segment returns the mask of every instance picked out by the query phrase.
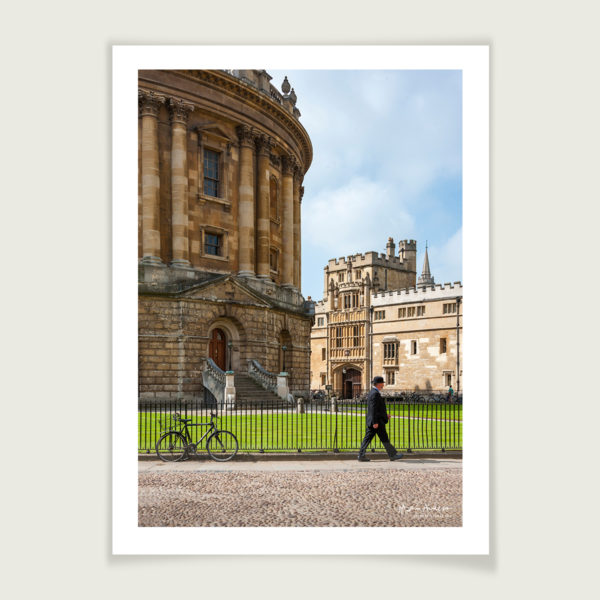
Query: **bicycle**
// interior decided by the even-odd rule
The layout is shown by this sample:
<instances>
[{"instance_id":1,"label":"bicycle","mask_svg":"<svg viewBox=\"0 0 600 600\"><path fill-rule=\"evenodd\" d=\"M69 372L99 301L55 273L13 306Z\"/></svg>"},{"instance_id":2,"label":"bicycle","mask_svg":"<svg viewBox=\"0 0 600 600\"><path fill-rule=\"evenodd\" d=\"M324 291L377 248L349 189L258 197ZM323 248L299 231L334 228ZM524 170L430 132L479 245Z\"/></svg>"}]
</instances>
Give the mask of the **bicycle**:
<instances>
[{"instance_id":1,"label":"bicycle","mask_svg":"<svg viewBox=\"0 0 600 600\"><path fill-rule=\"evenodd\" d=\"M219 429L215 423L216 414L212 413L210 423L192 423L193 419L184 419L176 412L172 418L183 425L178 429L173 428L161 435L155 446L158 457L162 460L168 462L174 462L186 459L197 453L198 446L208 436L206 443L206 449L210 457L214 460L222 462L230 460L235 456L238 450L238 441L235 435L231 432ZM193 443L188 427L210 426L200 439Z\"/></svg>"}]
</instances>

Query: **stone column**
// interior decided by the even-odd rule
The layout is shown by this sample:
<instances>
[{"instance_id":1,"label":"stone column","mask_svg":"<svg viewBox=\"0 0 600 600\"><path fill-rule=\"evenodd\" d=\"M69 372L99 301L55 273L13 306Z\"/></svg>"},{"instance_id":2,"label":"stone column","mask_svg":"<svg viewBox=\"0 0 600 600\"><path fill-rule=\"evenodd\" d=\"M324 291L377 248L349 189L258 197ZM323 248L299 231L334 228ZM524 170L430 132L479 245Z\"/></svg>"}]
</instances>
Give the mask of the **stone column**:
<instances>
[{"instance_id":1,"label":"stone column","mask_svg":"<svg viewBox=\"0 0 600 600\"><path fill-rule=\"evenodd\" d=\"M293 186L293 284L296 289L300 290L300 204L300 191L302 179L302 174L299 166L297 166L294 173Z\"/></svg>"},{"instance_id":2,"label":"stone column","mask_svg":"<svg viewBox=\"0 0 600 600\"><path fill-rule=\"evenodd\" d=\"M194 109L193 105L178 99L170 99L169 103L172 131L171 160L172 225L172 249L173 253L172 262L174 266L190 267L189 256L188 225L188 189L187 166L187 121L189 113Z\"/></svg>"},{"instance_id":3,"label":"stone column","mask_svg":"<svg viewBox=\"0 0 600 600\"><path fill-rule=\"evenodd\" d=\"M142 121L141 160L142 200L142 263L162 266L160 242L160 218L159 214L160 188L158 142L158 114L161 105L165 103L165 97L143 90L139 90L138 95L139 105Z\"/></svg>"},{"instance_id":4,"label":"stone column","mask_svg":"<svg viewBox=\"0 0 600 600\"><path fill-rule=\"evenodd\" d=\"M239 226L239 274L243 276L254 276L255 272L254 248L255 244L254 227L255 214L254 207L254 183L253 152L254 144L251 127L242 124L237 129L240 144L239 179L239 214L238 218Z\"/></svg>"},{"instance_id":5,"label":"stone column","mask_svg":"<svg viewBox=\"0 0 600 600\"><path fill-rule=\"evenodd\" d=\"M258 188L257 211L257 274L259 278L270 278L270 192L269 169L269 157L272 146L272 141L270 137L265 135L261 135L257 137L258 156L257 174Z\"/></svg>"},{"instance_id":6,"label":"stone column","mask_svg":"<svg viewBox=\"0 0 600 600\"><path fill-rule=\"evenodd\" d=\"M282 284L286 287L294 287L294 276L294 223L293 214L294 210L293 203L293 173L295 165L295 159L290 155L282 157L283 170L282 187L282 240L283 244L282 261Z\"/></svg>"}]
</instances>

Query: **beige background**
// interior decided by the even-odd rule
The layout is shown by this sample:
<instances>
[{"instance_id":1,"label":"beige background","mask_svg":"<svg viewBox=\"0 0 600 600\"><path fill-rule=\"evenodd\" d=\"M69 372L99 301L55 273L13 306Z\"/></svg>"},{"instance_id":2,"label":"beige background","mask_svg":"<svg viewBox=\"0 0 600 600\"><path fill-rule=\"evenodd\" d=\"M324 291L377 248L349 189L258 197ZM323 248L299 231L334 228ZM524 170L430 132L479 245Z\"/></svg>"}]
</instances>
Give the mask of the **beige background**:
<instances>
[{"instance_id":1,"label":"beige background","mask_svg":"<svg viewBox=\"0 0 600 600\"><path fill-rule=\"evenodd\" d=\"M439 0L424 2L227 2L217 9L217 3L151 1L90 3L59 1L10 6L2 26L2 179L3 335L3 564L11 597L113 598L160 597L182 580L201 584L202 596L279 598L388 596L426 598L585 597L596 579L591 524L597 522L596 459L598 408L597 360L597 263L599 98L597 12L594 1L551 2ZM490 557L110 557L110 181L111 47L112 43L399 43L491 44L492 118L492 349L492 553ZM84 418L87 435L60 433Z\"/></svg>"}]
</instances>

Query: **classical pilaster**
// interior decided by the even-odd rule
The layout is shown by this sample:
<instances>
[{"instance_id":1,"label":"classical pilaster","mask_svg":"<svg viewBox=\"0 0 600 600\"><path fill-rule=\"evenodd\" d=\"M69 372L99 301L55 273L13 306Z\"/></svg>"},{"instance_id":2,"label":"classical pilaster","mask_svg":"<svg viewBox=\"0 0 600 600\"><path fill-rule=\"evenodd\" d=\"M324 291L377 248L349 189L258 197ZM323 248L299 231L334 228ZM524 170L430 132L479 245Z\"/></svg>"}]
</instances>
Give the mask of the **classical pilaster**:
<instances>
[{"instance_id":1,"label":"classical pilaster","mask_svg":"<svg viewBox=\"0 0 600 600\"><path fill-rule=\"evenodd\" d=\"M300 235L301 229L300 218L300 191L302 179L302 173L299 165L297 165L294 172L293 185L293 283L295 288L300 290Z\"/></svg>"},{"instance_id":2,"label":"classical pilaster","mask_svg":"<svg viewBox=\"0 0 600 600\"><path fill-rule=\"evenodd\" d=\"M287 287L294 287L294 211L293 176L295 165L295 160L292 155L282 157L283 174L282 183L282 238L283 242L282 263L282 284Z\"/></svg>"},{"instance_id":3,"label":"classical pilaster","mask_svg":"<svg viewBox=\"0 0 600 600\"><path fill-rule=\"evenodd\" d=\"M187 122L189 114L194 109L193 105L182 100L176 99L170 99L169 104L172 133L171 158L171 185L172 207L172 249L173 253L172 264L176 266L190 267L189 254L188 227L188 189L187 166Z\"/></svg>"},{"instance_id":4,"label":"classical pilaster","mask_svg":"<svg viewBox=\"0 0 600 600\"><path fill-rule=\"evenodd\" d=\"M242 125L237 128L240 147L239 182L239 213L238 217L239 227L239 274L243 276L254 276L255 272L254 249L255 245L254 226L255 215L254 210L254 174L253 161L254 141L251 127Z\"/></svg>"},{"instance_id":5,"label":"classical pilaster","mask_svg":"<svg viewBox=\"0 0 600 600\"><path fill-rule=\"evenodd\" d=\"M142 262L147 264L162 265L160 242L160 221L159 210L160 188L158 140L158 114L161 105L165 103L165 97L150 91L139 90L138 97L140 114L142 119L141 162L142 206Z\"/></svg>"},{"instance_id":6,"label":"classical pilaster","mask_svg":"<svg viewBox=\"0 0 600 600\"><path fill-rule=\"evenodd\" d=\"M270 192L269 169L269 157L272 147L272 139L268 136L262 134L256 137L256 142L258 151L257 168L258 196L257 203L257 276L260 278L270 278L270 258L269 254L270 244Z\"/></svg>"}]
</instances>

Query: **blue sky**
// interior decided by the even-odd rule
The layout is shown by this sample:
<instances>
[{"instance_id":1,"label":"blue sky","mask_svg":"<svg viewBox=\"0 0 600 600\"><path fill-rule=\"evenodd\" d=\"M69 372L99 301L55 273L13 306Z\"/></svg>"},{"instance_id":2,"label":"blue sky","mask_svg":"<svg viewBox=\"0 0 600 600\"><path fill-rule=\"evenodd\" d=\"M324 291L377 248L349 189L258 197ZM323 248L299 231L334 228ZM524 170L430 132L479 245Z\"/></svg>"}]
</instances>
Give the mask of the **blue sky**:
<instances>
[{"instance_id":1,"label":"blue sky","mask_svg":"<svg viewBox=\"0 0 600 600\"><path fill-rule=\"evenodd\" d=\"M428 244L431 270L437 284L462 280L462 77L460 71L287 71L269 70L274 85L280 90L285 74L298 97L297 106L302 114L300 120L310 135L313 145L313 162L304 179L305 191L302 206L302 294L315 300L323 298L323 269L329 259L367 251L385 252L386 238L418 240L418 275L421 271L426 239Z\"/></svg>"}]
</instances>

